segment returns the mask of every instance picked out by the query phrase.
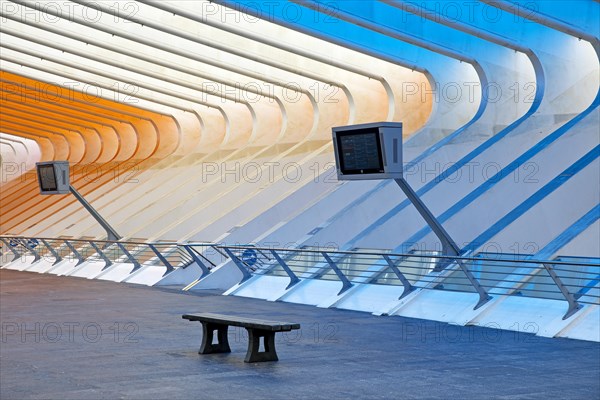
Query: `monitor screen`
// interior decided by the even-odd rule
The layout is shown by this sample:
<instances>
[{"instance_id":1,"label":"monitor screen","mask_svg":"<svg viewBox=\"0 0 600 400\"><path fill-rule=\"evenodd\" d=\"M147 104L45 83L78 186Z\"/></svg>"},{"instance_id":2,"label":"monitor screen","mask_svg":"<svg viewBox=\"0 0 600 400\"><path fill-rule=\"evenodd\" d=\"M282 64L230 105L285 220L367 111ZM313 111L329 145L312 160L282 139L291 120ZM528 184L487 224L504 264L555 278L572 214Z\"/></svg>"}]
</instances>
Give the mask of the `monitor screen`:
<instances>
[{"instance_id":1,"label":"monitor screen","mask_svg":"<svg viewBox=\"0 0 600 400\"><path fill-rule=\"evenodd\" d=\"M57 183L54 169L54 165L38 165L38 173L40 185L41 192L48 191L57 191Z\"/></svg>"},{"instance_id":2,"label":"monitor screen","mask_svg":"<svg viewBox=\"0 0 600 400\"><path fill-rule=\"evenodd\" d=\"M348 132L338 131L337 134L338 148L341 173L346 175L351 174L371 174L384 172L379 133L379 128L368 128L366 129L353 130Z\"/></svg>"}]
</instances>

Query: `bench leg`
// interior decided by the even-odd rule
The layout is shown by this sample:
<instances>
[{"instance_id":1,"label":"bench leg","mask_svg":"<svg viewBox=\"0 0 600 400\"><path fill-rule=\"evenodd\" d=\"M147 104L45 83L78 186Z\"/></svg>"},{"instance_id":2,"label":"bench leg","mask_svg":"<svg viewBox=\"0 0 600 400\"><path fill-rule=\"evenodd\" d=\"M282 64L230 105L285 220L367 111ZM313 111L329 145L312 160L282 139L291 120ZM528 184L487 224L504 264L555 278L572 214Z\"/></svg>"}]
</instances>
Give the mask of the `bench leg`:
<instances>
[{"instance_id":1,"label":"bench leg","mask_svg":"<svg viewBox=\"0 0 600 400\"><path fill-rule=\"evenodd\" d=\"M202 322L203 332L202 343L198 354L225 353L229 353L231 350L228 341L228 325L216 324L214 323ZM218 343L214 344L213 345L214 331L217 330L217 335Z\"/></svg>"},{"instance_id":2,"label":"bench leg","mask_svg":"<svg viewBox=\"0 0 600 400\"><path fill-rule=\"evenodd\" d=\"M278 361L275 346L275 332L246 328L248 332L249 340L248 348L245 360L246 363L269 361ZM264 352L259 351L260 345L260 338L264 338Z\"/></svg>"}]
</instances>

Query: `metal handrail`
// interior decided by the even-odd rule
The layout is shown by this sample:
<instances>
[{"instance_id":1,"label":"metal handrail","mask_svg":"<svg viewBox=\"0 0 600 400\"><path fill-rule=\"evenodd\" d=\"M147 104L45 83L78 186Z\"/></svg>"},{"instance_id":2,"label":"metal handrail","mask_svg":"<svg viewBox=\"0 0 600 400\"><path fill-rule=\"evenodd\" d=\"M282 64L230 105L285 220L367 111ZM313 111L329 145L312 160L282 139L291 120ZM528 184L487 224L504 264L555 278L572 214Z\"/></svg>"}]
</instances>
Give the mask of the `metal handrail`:
<instances>
[{"instance_id":1,"label":"metal handrail","mask_svg":"<svg viewBox=\"0 0 600 400\"><path fill-rule=\"evenodd\" d=\"M287 290L305 279L337 280L343 284L338 296L352 288L355 283L371 283L378 284L378 280L394 280L405 288L399 298L403 298L416 289L441 289L444 285L460 289L442 289L463 292L474 291L479 293L480 298L474 309L480 307L491 298L489 294L513 295L518 293L527 292L534 294L544 294L545 298L554 298L543 293L549 293L562 296L570 305L563 319L568 318L583 307L580 303L597 304L600 296L587 293L594 301L581 300L579 290L600 285L600 263L562 261L558 260L538 260L530 258L522 259L517 253L514 260L505 258L496 260L477 256L454 256L427 254L378 253L359 251L301 249L232 245L219 245L218 247L227 252L244 275L240 283L260 274L268 274L291 278ZM250 269L242 262L240 253L249 249L268 251L275 257L263 268L256 271ZM434 268L433 264L440 264L438 260L446 260L443 270ZM598 267L598 273L582 270ZM505 272L488 269L502 266ZM543 289L547 287L555 287L558 291ZM564 266L576 267L580 270L564 268ZM575 276L561 276L570 272ZM586 285L576 281L589 281ZM526 287L531 284L535 285L534 289ZM487 275L492 273L497 277L491 277Z\"/></svg>"},{"instance_id":2,"label":"metal handrail","mask_svg":"<svg viewBox=\"0 0 600 400\"><path fill-rule=\"evenodd\" d=\"M133 272L144 266L152 266L163 265L166 269L164 276L178 268L185 268L195 261L184 249L184 245L174 242L163 241L147 242L136 240L121 240L117 241L105 240L99 240L92 238L82 238L60 237L56 238L42 237L32 237L12 235L0 235L0 239L14 255L13 261L30 252L34 257L34 264L48 255L54 259L54 264L58 264L67 254L78 260L76 267L86 261L101 261L105 263L104 269L109 268L114 262L122 262L134 264ZM210 264L206 272L215 267L214 263L200 253L196 252ZM202 246L214 246L210 243L203 243ZM35 241L35 246L28 246L31 241ZM193 247L201 244L194 243Z\"/></svg>"},{"instance_id":3,"label":"metal handrail","mask_svg":"<svg viewBox=\"0 0 600 400\"><path fill-rule=\"evenodd\" d=\"M328 250L300 249L288 248L266 247L234 245L216 245L217 248L240 249L242 250L250 248L257 250L269 251L274 250L280 252L296 252L317 253L321 253L324 251L329 253L355 255L380 256L384 254L388 256L401 257L438 258L453 260L474 261L489 261L501 263L502 262L520 262L534 264L538 264L546 262L550 262L554 265L567 265L590 266L597 266L600 264L590 263L574 263L555 260L520 259L518 260L496 259L488 259L479 257L467 256L452 256L439 254L435 255L428 254L426 255L414 253L378 253L359 251L337 250Z\"/></svg>"},{"instance_id":4,"label":"metal handrail","mask_svg":"<svg viewBox=\"0 0 600 400\"><path fill-rule=\"evenodd\" d=\"M568 302L569 307L563 319L568 318L582 308L582 304L599 304L600 296L582 289L600 287L600 263L556 260L539 260L517 254L511 259L505 257L498 259L484 257L480 255L450 256L431 252L427 254L374 252L321 249L262 247L252 244L238 245L228 245L205 242L170 242L166 241L148 242L129 240L112 241L89 238L50 238L0 235L0 242L5 243L16 259L27 253L33 254L35 263L48 254L58 263L65 255L73 254L79 261L77 266L85 261L103 260L107 269L115 262L128 262L134 264L134 271L144 266L164 265L168 274L179 268L185 268L195 262L202 271L199 280L210 274L217 264L205 254L206 249L212 249L218 254L232 261L242 273L240 284L258 275L286 276L291 280L286 289L290 289L307 279L335 280L343 284L338 296L360 283L400 285L404 289L398 298L403 298L417 289L428 289L479 293L480 298L475 310L490 299L489 294L512 295L531 293L530 297L539 297L551 299L561 296ZM249 258L247 250L253 250ZM585 261L595 258L586 256Z\"/></svg>"}]
</instances>

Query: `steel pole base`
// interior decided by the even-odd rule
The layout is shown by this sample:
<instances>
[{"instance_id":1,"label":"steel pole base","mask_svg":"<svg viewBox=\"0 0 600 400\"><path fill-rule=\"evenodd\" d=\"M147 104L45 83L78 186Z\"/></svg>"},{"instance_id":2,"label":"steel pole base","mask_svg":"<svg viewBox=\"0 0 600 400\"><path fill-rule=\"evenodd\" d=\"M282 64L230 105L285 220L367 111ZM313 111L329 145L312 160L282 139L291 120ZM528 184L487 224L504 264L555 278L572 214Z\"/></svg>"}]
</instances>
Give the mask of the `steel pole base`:
<instances>
[{"instance_id":1,"label":"steel pole base","mask_svg":"<svg viewBox=\"0 0 600 400\"><path fill-rule=\"evenodd\" d=\"M577 304L572 305L571 303L569 306L569 308L565 315L562 318L562 320L565 320L569 318L583 308L583 306L577 303Z\"/></svg>"},{"instance_id":2,"label":"steel pole base","mask_svg":"<svg viewBox=\"0 0 600 400\"><path fill-rule=\"evenodd\" d=\"M493 297L488 295L487 294L483 295L480 294L480 298L478 302L473 309L473 310L477 310L491 300L492 300Z\"/></svg>"}]
</instances>

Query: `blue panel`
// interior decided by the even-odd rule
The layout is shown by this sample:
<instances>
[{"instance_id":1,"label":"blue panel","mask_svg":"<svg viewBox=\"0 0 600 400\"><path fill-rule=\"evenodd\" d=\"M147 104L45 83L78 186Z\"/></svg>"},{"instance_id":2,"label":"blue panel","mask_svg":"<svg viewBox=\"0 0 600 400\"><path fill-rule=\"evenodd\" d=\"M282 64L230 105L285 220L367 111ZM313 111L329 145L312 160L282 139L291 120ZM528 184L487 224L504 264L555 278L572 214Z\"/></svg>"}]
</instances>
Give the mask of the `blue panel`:
<instances>
[{"instance_id":1,"label":"blue panel","mask_svg":"<svg viewBox=\"0 0 600 400\"><path fill-rule=\"evenodd\" d=\"M480 235L468 245L463 248L462 252L472 251L489 240L507 226L518 218L543 199L553 192L596 159L600 156L600 145L598 145L551 181L527 199L520 204Z\"/></svg>"},{"instance_id":2,"label":"blue panel","mask_svg":"<svg viewBox=\"0 0 600 400\"><path fill-rule=\"evenodd\" d=\"M489 32L500 35L528 47L553 53L565 43L572 39L569 36L543 25L532 21L522 16L515 15L511 12L504 11L494 6L497 2L493 1L489 3L472 1L456 3L433 0L421 0L417 2L400 2L392 1L392 3L402 3L413 7L413 19L417 21L423 19L423 15L432 15L440 20L463 23L477 28L485 32Z\"/></svg>"},{"instance_id":3,"label":"blue panel","mask_svg":"<svg viewBox=\"0 0 600 400\"><path fill-rule=\"evenodd\" d=\"M600 2L592 0L540 0L512 1L506 1L514 8L532 16L545 16L556 20L568 26L572 29L588 33L597 37L600 37Z\"/></svg>"},{"instance_id":4,"label":"blue panel","mask_svg":"<svg viewBox=\"0 0 600 400\"><path fill-rule=\"evenodd\" d=\"M445 64L450 60L433 52L409 44L335 18L335 10L328 6L324 6L321 12L311 10L299 4L292 3L260 2L246 0L242 1L218 0L214 2L240 11L257 16L275 23L351 48L358 46L370 54L409 67L426 68L435 66L435 62Z\"/></svg>"},{"instance_id":5,"label":"blue panel","mask_svg":"<svg viewBox=\"0 0 600 400\"><path fill-rule=\"evenodd\" d=\"M533 256L534 259L547 259L553 256L558 251L566 245L600 218L600 205L597 205L578 220Z\"/></svg>"}]
</instances>

